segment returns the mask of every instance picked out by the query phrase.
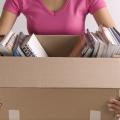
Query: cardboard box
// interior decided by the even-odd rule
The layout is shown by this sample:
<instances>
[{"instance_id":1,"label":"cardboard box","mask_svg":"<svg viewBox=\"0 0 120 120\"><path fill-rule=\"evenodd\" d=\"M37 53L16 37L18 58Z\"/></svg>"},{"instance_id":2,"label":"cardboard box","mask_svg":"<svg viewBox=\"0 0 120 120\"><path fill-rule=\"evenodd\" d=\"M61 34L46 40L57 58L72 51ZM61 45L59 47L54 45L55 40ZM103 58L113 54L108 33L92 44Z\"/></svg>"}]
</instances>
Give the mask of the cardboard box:
<instances>
[{"instance_id":1,"label":"cardboard box","mask_svg":"<svg viewBox=\"0 0 120 120\"><path fill-rule=\"evenodd\" d=\"M40 58L4 57L0 57L0 101L3 105L0 112L0 120L19 120L18 116L22 120L95 120L114 120L114 114L109 112L107 108L107 102L110 97L115 97L119 95L120 79L119 69L120 69L120 58L109 58L105 59L101 58L69 58L67 57L72 49L75 43L79 40L79 36L38 36L41 43L47 52L51 57L45 58ZM99 119L95 119L97 114L98 118ZM15 116L16 114L16 118L10 118ZM93 115L94 118L90 117Z\"/></svg>"}]
</instances>

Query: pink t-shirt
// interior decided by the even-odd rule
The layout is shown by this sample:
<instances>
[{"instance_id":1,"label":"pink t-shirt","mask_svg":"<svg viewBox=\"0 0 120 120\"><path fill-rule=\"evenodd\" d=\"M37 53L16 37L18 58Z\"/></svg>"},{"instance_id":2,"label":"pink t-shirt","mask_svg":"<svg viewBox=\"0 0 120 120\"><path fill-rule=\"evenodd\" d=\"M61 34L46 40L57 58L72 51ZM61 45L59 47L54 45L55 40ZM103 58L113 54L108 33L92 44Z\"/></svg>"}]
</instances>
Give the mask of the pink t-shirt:
<instances>
[{"instance_id":1,"label":"pink t-shirt","mask_svg":"<svg viewBox=\"0 0 120 120\"><path fill-rule=\"evenodd\" d=\"M66 0L66 1L61 9L57 10L59 11L53 12L48 10L43 3L42 0L6 0L4 7L4 9L5 9L13 13L18 15L19 17L20 13L22 13L24 14L27 20L27 25L28 31L31 35L32 33L39 34L55 34L62 35L60 34L73 35L78 35L83 32L84 32L85 26L85 20L88 13L90 13L92 14L98 10L104 7L106 7L105 1L103 0Z\"/></svg>"}]
</instances>

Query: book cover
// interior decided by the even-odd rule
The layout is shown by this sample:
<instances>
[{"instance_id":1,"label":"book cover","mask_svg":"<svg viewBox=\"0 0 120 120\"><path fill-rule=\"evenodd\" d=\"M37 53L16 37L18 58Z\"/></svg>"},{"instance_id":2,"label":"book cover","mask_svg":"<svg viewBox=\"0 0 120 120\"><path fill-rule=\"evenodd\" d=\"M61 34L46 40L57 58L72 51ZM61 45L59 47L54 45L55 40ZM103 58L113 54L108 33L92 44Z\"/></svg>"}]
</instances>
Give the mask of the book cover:
<instances>
[{"instance_id":1,"label":"book cover","mask_svg":"<svg viewBox=\"0 0 120 120\"><path fill-rule=\"evenodd\" d=\"M21 46L22 50L27 54L30 54L30 52L32 56L39 57L48 57L47 53L46 52L40 43L35 35L34 34L29 38L27 38L23 44Z\"/></svg>"}]
</instances>

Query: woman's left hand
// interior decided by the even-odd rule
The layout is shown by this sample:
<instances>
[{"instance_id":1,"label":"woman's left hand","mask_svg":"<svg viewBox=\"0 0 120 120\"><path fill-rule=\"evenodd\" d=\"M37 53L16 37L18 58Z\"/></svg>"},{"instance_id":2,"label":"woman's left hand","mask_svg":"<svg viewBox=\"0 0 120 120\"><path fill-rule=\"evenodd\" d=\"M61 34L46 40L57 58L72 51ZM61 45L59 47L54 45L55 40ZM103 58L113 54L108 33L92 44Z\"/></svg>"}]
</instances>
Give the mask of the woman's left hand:
<instances>
[{"instance_id":1,"label":"woman's left hand","mask_svg":"<svg viewBox=\"0 0 120 120\"><path fill-rule=\"evenodd\" d=\"M117 115L117 117L120 117L120 100L113 98L111 98L108 103L108 107L109 111L115 112Z\"/></svg>"}]
</instances>

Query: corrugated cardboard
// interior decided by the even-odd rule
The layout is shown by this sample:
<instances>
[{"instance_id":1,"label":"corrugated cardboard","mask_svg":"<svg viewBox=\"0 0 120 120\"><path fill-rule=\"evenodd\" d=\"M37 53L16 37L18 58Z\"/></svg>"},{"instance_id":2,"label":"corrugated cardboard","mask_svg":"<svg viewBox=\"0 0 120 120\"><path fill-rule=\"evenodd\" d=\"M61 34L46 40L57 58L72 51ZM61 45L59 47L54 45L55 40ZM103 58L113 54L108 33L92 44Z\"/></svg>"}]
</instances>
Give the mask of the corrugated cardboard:
<instances>
[{"instance_id":1,"label":"corrugated cardboard","mask_svg":"<svg viewBox=\"0 0 120 120\"><path fill-rule=\"evenodd\" d=\"M73 48L74 44L76 44L77 41L80 40L80 36L75 36L69 35L71 36L63 35L46 35L48 36L43 35L40 35L36 37L40 40L40 42L44 47L44 48L48 54L49 56L54 57L65 57L69 56L70 53Z\"/></svg>"},{"instance_id":2,"label":"corrugated cardboard","mask_svg":"<svg viewBox=\"0 0 120 120\"><path fill-rule=\"evenodd\" d=\"M0 99L2 103L3 101L3 106L0 113L0 120L9 120L8 117L8 110L12 109L13 110L19 110L20 112L20 120L90 120L90 111L92 110L96 110L101 112L101 114L102 120L113 120L114 116L114 114L109 112L107 108L107 103L108 99L112 96L113 98L117 93L117 91L113 89L64 89L52 89L28 88L1 88L0 91Z\"/></svg>"},{"instance_id":3,"label":"corrugated cardboard","mask_svg":"<svg viewBox=\"0 0 120 120\"><path fill-rule=\"evenodd\" d=\"M115 58L113 59L95 59L97 58L91 59L71 58L10 58L6 57L4 58L0 58L0 67L3 69L0 69L0 87L52 87L57 88L55 87L65 88L69 87L74 88L119 88L120 86L120 59Z\"/></svg>"},{"instance_id":4,"label":"corrugated cardboard","mask_svg":"<svg viewBox=\"0 0 120 120\"><path fill-rule=\"evenodd\" d=\"M9 57L0 57L0 68L1 66L0 73L0 103L4 103L0 112L0 120L9 120L8 110L20 110L20 120L90 120L90 111L96 111L94 110L100 111L102 116L102 120L113 120L115 114L108 112L107 107L107 102L109 98L113 96L113 97L118 96L118 89L116 89L120 87L120 76L119 72L120 66L120 59L118 58L101 59L93 58L67 58L64 56L68 56L74 45L79 39L79 36L37 36L50 57L46 58L27 58L15 57L17 58Z\"/></svg>"}]
</instances>

